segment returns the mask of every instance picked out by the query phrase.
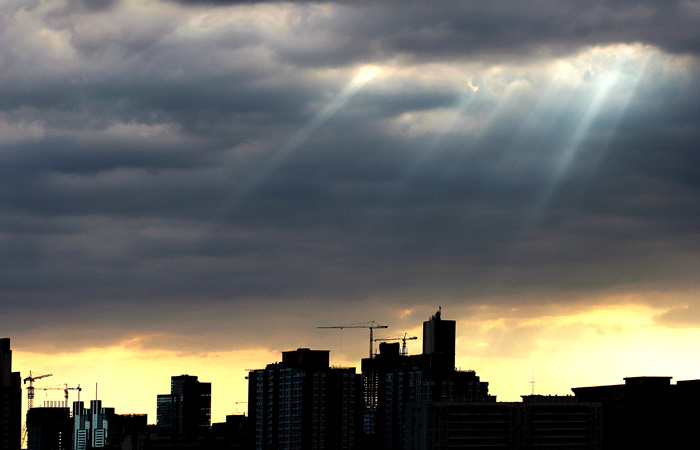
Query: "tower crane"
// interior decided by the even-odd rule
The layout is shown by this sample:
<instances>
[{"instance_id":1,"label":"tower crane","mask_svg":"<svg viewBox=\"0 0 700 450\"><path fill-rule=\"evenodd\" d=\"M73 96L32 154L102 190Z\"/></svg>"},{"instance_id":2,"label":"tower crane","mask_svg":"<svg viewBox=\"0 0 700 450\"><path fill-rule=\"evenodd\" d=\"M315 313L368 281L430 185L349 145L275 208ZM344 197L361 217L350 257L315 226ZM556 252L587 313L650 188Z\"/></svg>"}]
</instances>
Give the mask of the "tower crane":
<instances>
[{"instance_id":1,"label":"tower crane","mask_svg":"<svg viewBox=\"0 0 700 450\"><path fill-rule=\"evenodd\" d=\"M407 332L406 334L405 332L403 337L399 337L379 338L374 341L377 342L394 341L398 340L402 341L402 347L401 354L402 356L406 356L408 355L407 350L407 346L406 341L411 340L416 340L419 338L415 336L408 337Z\"/></svg>"},{"instance_id":2,"label":"tower crane","mask_svg":"<svg viewBox=\"0 0 700 450\"><path fill-rule=\"evenodd\" d=\"M24 379L23 384L29 382L29 387L27 388L28 406L27 410L32 409L33 407L34 391L34 387L33 385L34 381L47 377L52 376L52 374L45 374L41 375L33 376L30 370L29 376Z\"/></svg>"},{"instance_id":3,"label":"tower crane","mask_svg":"<svg viewBox=\"0 0 700 450\"><path fill-rule=\"evenodd\" d=\"M66 406L68 406L68 398L69 396L68 391L71 390L77 390L78 392L78 403L80 400L80 393L82 390L82 389L79 384L77 387L68 387L66 383L65 385L65 389L64 390L66 402Z\"/></svg>"},{"instance_id":4,"label":"tower crane","mask_svg":"<svg viewBox=\"0 0 700 450\"><path fill-rule=\"evenodd\" d=\"M370 330L369 345L369 357L372 358L373 356L373 344L374 340L373 335L373 329L379 329L388 328L388 325L381 325L374 321L369 322L355 323L354 324L335 326L320 326L316 328L321 329L333 329L356 328L367 328Z\"/></svg>"},{"instance_id":5,"label":"tower crane","mask_svg":"<svg viewBox=\"0 0 700 450\"><path fill-rule=\"evenodd\" d=\"M77 390L78 392L78 401L80 401L80 393L82 389L79 384L77 387L69 387L65 382L64 384L65 387L55 387L41 388L45 391L50 390L63 390L64 392L65 403L65 407L69 407L69 390Z\"/></svg>"}]
</instances>

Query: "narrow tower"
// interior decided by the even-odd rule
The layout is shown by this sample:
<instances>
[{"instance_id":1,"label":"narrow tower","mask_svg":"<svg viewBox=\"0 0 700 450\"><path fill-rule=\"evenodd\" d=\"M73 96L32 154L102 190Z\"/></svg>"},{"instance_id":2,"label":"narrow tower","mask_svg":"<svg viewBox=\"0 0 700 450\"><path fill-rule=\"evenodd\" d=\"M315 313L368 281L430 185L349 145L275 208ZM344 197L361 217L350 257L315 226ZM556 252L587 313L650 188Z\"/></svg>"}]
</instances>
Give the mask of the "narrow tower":
<instances>
[{"instance_id":1,"label":"narrow tower","mask_svg":"<svg viewBox=\"0 0 700 450\"><path fill-rule=\"evenodd\" d=\"M455 354L456 322L453 320L442 320L441 315L441 306L438 310L428 321L423 322L423 355L433 355L435 365L442 367L447 370L454 370L455 364Z\"/></svg>"}]
</instances>

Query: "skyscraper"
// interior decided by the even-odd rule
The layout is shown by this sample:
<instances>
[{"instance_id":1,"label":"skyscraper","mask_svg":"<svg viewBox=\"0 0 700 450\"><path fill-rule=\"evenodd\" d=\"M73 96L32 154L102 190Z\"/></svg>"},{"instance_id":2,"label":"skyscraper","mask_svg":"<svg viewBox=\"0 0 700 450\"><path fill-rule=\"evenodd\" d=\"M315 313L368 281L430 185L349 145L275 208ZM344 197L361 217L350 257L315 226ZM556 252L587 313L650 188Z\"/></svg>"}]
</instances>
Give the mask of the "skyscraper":
<instances>
[{"instance_id":1,"label":"skyscraper","mask_svg":"<svg viewBox=\"0 0 700 450\"><path fill-rule=\"evenodd\" d=\"M171 377L171 393L157 396L157 425L161 433L180 436L193 436L211 427L211 383L205 382L199 382L197 376L182 375Z\"/></svg>"},{"instance_id":2,"label":"skyscraper","mask_svg":"<svg viewBox=\"0 0 700 450\"><path fill-rule=\"evenodd\" d=\"M83 402L73 402L73 422L72 445L73 450L86 450L91 449L104 448L108 446L108 439L110 436L110 427L115 415L115 408L103 408L100 400L92 400L90 403L90 409L86 409Z\"/></svg>"},{"instance_id":3,"label":"skyscraper","mask_svg":"<svg viewBox=\"0 0 700 450\"><path fill-rule=\"evenodd\" d=\"M354 368L329 368L329 351L301 348L294 351L283 352L283 362L266 365L265 369L254 370L249 373L249 419L252 427L255 450L348 450L360 448L357 443L361 417L360 410L361 403L359 378Z\"/></svg>"},{"instance_id":4,"label":"skyscraper","mask_svg":"<svg viewBox=\"0 0 700 450\"><path fill-rule=\"evenodd\" d=\"M423 322L423 355L433 355L433 366L440 366L447 370L453 370L455 366L456 321L452 320L442 320L441 315L441 308L427 321Z\"/></svg>"},{"instance_id":5,"label":"skyscraper","mask_svg":"<svg viewBox=\"0 0 700 450\"><path fill-rule=\"evenodd\" d=\"M455 371L455 321L442 320L440 310L424 323L423 354L407 356L401 354L398 343L382 343L379 347L379 354L372 358L362 359L362 375L365 388L364 428L363 445L365 449L400 450L405 449L405 438L406 434L405 419L407 410L411 404L425 402L438 402L456 398L474 400L482 400L488 397L488 382L481 381L474 371Z\"/></svg>"},{"instance_id":6,"label":"skyscraper","mask_svg":"<svg viewBox=\"0 0 700 450\"><path fill-rule=\"evenodd\" d=\"M19 450L21 442L21 378L19 372L12 372L12 352L9 338L2 338L0 341L0 450Z\"/></svg>"}]
</instances>

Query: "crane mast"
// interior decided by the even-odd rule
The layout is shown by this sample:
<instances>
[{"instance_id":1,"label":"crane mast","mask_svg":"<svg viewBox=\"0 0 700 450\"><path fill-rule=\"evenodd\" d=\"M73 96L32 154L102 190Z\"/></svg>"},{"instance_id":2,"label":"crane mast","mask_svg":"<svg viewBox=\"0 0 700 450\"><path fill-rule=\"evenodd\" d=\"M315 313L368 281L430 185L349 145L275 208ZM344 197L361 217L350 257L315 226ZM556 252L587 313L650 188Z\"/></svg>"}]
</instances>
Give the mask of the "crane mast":
<instances>
[{"instance_id":1,"label":"crane mast","mask_svg":"<svg viewBox=\"0 0 700 450\"><path fill-rule=\"evenodd\" d=\"M33 407L34 391L34 387L33 385L34 381L47 377L52 376L52 374L45 374L41 375L33 376L30 370L29 376L24 379L23 384L29 382L29 387L27 388L28 406L27 410L32 409Z\"/></svg>"},{"instance_id":2,"label":"crane mast","mask_svg":"<svg viewBox=\"0 0 700 450\"><path fill-rule=\"evenodd\" d=\"M367 328L370 330L369 345L369 358L373 358L373 344L374 340L373 335L373 329L379 329L388 328L388 325L381 325L374 321L358 323L336 326L320 326L316 328L321 329L333 329L356 328Z\"/></svg>"}]
</instances>

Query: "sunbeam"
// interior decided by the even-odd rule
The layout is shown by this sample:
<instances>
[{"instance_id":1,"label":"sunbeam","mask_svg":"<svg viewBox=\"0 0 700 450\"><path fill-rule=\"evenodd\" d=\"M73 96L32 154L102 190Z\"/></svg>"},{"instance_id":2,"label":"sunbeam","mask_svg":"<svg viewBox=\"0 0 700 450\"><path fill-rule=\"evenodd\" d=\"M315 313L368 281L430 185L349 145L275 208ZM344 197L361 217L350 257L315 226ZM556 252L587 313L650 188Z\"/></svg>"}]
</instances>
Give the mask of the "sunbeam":
<instances>
[{"instance_id":1,"label":"sunbeam","mask_svg":"<svg viewBox=\"0 0 700 450\"><path fill-rule=\"evenodd\" d=\"M393 184L393 188L377 202L373 209L378 212L388 209L387 205L401 195L406 188L417 173L442 144L445 138L457 125L460 119L464 117L464 113L470 109L476 101L479 88L470 80L465 90L461 91L459 97L448 118L444 122L437 132L433 134L432 138L429 142L413 159L401 177L396 180ZM377 214L373 214L368 217L363 225L366 228L371 227L377 219Z\"/></svg>"},{"instance_id":2,"label":"sunbeam","mask_svg":"<svg viewBox=\"0 0 700 450\"><path fill-rule=\"evenodd\" d=\"M292 136L289 141L267 158L247 179L235 195L233 200L234 206L240 203L248 193L264 183L272 174L290 155L307 141L311 135L321 127L359 91L374 78L381 73L381 68L374 66L363 66L357 74L334 99L327 104L303 127Z\"/></svg>"},{"instance_id":3,"label":"sunbeam","mask_svg":"<svg viewBox=\"0 0 700 450\"><path fill-rule=\"evenodd\" d=\"M624 77L621 71L622 66L627 65L635 55L629 51L620 53L617 57L616 64L605 69L606 73L602 75L596 84L589 102L581 118L570 137L567 144L561 149L555 162L553 171L548 183L536 201L527 218L523 232L525 236L529 235L539 222L567 173L571 168L582 146L583 141L589 137L595 120L599 117L603 110L616 109L618 113L617 118L608 124L608 140L633 95L638 81L650 56L644 55L639 58L640 62L636 66L636 71L631 80ZM610 104L609 100L615 90L621 90L627 93L621 105Z\"/></svg>"},{"instance_id":4,"label":"sunbeam","mask_svg":"<svg viewBox=\"0 0 700 450\"><path fill-rule=\"evenodd\" d=\"M470 80L469 85L470 90L462 92L456 106L447 120L444 121L443 125L433 136L429 143L415 158L398 186L400 188L406 185L415 174L426 162L442 144L446 136L455 128L465 112L469 110L476 100L476 93L478 90Z\"/></svg>"}]
</instances>

